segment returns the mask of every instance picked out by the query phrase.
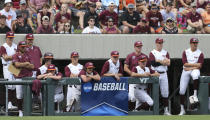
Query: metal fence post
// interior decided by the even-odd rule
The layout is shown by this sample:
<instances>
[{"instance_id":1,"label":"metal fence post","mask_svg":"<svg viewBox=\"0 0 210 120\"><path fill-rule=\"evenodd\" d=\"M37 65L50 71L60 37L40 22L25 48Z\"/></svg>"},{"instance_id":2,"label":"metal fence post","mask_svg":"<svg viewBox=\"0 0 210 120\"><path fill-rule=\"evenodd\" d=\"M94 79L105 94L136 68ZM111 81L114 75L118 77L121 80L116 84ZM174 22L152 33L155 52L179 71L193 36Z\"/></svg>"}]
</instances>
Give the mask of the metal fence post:
<instances>
[{"instance_id":1,"label":"metal fence post","mask_svg":"<svg viewBox=\"0 0 210 120\"><path fill-rule=\"evenodd\" d=\"M154 103L153 108L153 114L155 115L159 115L159 79L157 78L152 77L151 79L155 81L153 84L152 88L152 92L153 94L152 95Z\"/></svg>"},{"instance_id":2,"label":"metal fence post","mask_svg":"<svg viewBox=\"0 0 210 120\"><path fill-rule=\"evenodd\" d=\"M55 84L53 80L51 79L47 79L48 82L47 87L47 114L48 116L52 116L55 115L54 106L54 98L55 88Z\"/></svg>"}]
</instances>

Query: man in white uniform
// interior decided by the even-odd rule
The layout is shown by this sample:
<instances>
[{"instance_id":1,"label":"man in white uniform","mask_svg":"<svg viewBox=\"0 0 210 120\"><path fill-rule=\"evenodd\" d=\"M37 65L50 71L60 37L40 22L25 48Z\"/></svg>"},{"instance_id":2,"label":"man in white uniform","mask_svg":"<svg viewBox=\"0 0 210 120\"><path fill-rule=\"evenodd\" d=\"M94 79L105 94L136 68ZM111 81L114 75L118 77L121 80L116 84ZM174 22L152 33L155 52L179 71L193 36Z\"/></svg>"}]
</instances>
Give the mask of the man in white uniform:
<instances>
[{"instance_id":1,"label":"man in white uniform","mask_svg":"<svg viewBox=\"0 0 210 120\"><path fill-rule=\"evenodd\" d=\"M180 90L179 92L180 96L181 110L179 115L183 115L186 113L184 108L185 96L186 91L188 84L190 80L191 77L193 81L193 83L194 92L193 96L190 96L190 102L194 104L198 104L199 102L197 95L198 88L199 82L200 70L204 61L204 56L202 52L197 48L199 40L196 38L191 38L190 41L190 48L186 49L183 53L182 55L183 69L180 81Z\"/></svg>"},{"instance_id":2,"label":"man in white uniform","mask_svg":"<svg viewBox=\"0 0 210 120\"><path fill-rule=\"evenodd\" d=\"M168 103L169 89L168 78L167 73L168 67L170 64L170 60L169 53L165 50L163 48L163 39L161 38L157 38L155 42L156 44L156 49L154 49L150 52L149 59L151 63L152 67L152 69L156 71L160 74L159 79L160 89L161 95L163 98L164 111L164 115L171 115L168 109Z\"/></svg>"},{"instance_id":3,"label":"man in white uniform","mask_svg":"<svg viewBox=\"0 0 210 120\"><path fill-rule=\"evenodd\" d=\"M79 112L80 110L80 103L81 89L81 85L68 85L67 98L67 106L66 110L67 112L72 111ZM70 58L71 56L71 63L65 67L65 76L68 77L73 78L78 77L78 76L80 72L83 68L83 65L82 65L78 63L79 57L79 56L78 52L72 52Z\"/></svg>"},{"instance_id":4,"label":"man in white uniform","mask_svg":"<svg viewBox=\"0 0 210 120\"><path fill-rule=\"evenodd\" d=\"M15 81L15 79L13 75L8 69L9 66L12 62L12 56L16 53L17 47L17 45L13 42L14 38L14 33L12 32L7 32L6 35L6 43L5 43L1 46L0 51L1 51L0 54L2 60L3 70L4 79L8 79L8 81ZM15 96L15 85L8 85L8 109L17 109L17 107L12 105L12 100Z\"/></svg>"},{"instance_id":5,"label":"man in white uniform","mask_svg":"<svg viewBox=\"0 0 210 120\"><path fill-rule=\"evenodd\" d=\"M136 110L148 110L152 105L153 107L153 103L154 103L151 97L148 95L147 90L147 85L145 84L136 84L134 87L134 93L135 97L138 101L136 105ZM149 69L151 68L146 67L147 61L147 56L141 55L138 61L138 63L139 65L133 68L132 71L131 76L134 77L144 77L155 76L159 76L159 74L153 70Z\"/></svg>"}]
</instances>

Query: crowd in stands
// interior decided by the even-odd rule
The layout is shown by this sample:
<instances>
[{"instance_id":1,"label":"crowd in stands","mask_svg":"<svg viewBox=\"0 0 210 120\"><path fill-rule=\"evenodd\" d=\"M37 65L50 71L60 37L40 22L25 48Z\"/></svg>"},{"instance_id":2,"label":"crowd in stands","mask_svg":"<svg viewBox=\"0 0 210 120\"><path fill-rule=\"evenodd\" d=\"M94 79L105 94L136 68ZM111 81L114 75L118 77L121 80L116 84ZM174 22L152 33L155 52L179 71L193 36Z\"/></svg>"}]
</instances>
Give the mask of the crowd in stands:
<instances>
[{"instance_id":1,"label":"crowd in stands","mask_svg":"<svg viewBox=\"0 0 210 120\"><path fill-rule=\"evenodd\" d=\"M149 33L166 34L189 33L210 33L210 0L4 0L4 4L3 8L0 8L0 33L5 33L9 31L12 31L16 33L25 33L50 34L55 33L59 34L86 33L94 33L101 34L99 33L110 34L121 34L119 33L130 34L132 33L137 34L145 34Z\"/></svg>"}]
</instances>

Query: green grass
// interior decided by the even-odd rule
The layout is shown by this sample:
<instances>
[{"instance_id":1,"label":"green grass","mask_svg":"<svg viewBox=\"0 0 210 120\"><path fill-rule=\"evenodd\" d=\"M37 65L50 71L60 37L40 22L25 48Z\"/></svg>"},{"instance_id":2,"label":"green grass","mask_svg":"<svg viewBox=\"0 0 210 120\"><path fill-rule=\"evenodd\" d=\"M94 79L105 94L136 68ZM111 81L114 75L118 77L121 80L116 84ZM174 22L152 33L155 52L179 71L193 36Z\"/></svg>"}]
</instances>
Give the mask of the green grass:
<instances>
[{"instance_id":1,"label":"green grass","mask_svg":"<svg viewBox=\"0 0 210 120\"><path fill-rule=\"evenodd\" d=\"M210 120L210 115L193 115L177 116L178 115L170 116L165 116L159 115L161 116L118 116L103 116L91 117L75 116L56 116L42 117L40 116L26 117L21 118L17 117L0 117L0 120Z\"/></svg>"}]
</instances>

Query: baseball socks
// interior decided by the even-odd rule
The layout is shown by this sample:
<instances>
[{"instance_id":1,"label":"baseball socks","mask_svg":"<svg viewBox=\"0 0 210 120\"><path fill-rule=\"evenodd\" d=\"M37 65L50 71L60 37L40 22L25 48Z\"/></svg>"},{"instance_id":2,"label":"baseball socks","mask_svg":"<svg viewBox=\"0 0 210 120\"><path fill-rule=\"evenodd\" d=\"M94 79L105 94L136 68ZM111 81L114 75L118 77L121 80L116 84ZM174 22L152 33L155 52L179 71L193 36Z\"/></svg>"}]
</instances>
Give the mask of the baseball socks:
<instances>
[{"instance_id":1,"label":"baseball socks","mask_svg":"<svg viewBox=\"0 0 210 120\"><path fill-rule=\"evenodd\" d=\"M182 104L180 105L181 109L179 115L185 115L186 113L184 107L184 105Z\"/></svg>"}]
</instances>

